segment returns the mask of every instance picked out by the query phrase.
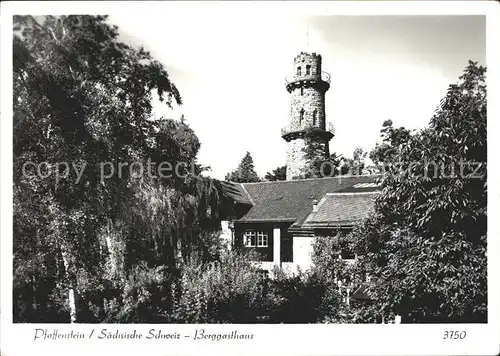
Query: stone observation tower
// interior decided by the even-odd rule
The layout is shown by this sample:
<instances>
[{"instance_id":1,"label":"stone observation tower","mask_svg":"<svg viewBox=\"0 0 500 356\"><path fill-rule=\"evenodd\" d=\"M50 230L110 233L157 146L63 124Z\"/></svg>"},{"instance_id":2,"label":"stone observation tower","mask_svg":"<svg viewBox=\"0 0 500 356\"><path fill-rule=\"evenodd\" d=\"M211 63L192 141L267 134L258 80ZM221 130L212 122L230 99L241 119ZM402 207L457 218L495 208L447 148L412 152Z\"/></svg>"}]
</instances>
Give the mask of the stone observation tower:
<instances>
[{"instance_id":1,"label":"stone observation tower","mask_svg":"<svg viewBox=\"0 0 500 356\"><path fill-rule=\"evenodd\" d=\"M282 129L282 137L287 143L287 156L286 161L287 167L286 176L287 180L303 178L308 168L311 152L315 155L329 156L329 142L334 135L334 129L330 123L327 128L325 117L325 94L330 86L330 75L322 70L322 59L320 54L302 52L294 58L294 72L286 78L286 88L291 97L291 121L289 125ZM310 154L306 154L309 150Z\"/></svg>"}]
</instances>

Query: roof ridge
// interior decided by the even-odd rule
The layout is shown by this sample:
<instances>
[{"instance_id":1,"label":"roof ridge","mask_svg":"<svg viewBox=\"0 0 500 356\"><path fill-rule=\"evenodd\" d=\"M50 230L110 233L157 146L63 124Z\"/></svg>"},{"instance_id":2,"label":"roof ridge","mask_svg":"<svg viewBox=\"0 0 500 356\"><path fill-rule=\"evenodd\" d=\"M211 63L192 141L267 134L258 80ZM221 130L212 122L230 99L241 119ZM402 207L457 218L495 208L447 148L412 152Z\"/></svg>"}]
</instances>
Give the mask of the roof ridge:
<instances>
[{"instance_id":1,"label":"roof ridge","mask_svg":"<svg viewBox=\"0 0 500 356\"><path fill-rule=\"evenodd\" d=\"M276 183L287 183L292 182L311 181L315 181L333 179L351 178L358 177L380 177L383 175L381 174L368 174L364 175L340 175L331 177L311 178L296 179L288 180L265 181L257 182L252 182L240 183L238 184L245 185L263 184Z\"/></svg>"},{"instance_id":2,"label":"roof ridge","mask_svg":"<svg viewBox=\"0 0 500 356\"><path fill-rule=\"evenodd\" d=\"M253 199L246 189L244 185L242 184L244 183L239 183L239 184L242 188L245 194L253 206L255 206L255 203Z\"/></svg>"},{"instance_id":3,"label":"roof ridge","mask_svg":"<svg viewBox=\"0 0 500 356\"><path fill-rule=\"evenodd\" d=\"M382 191L380 190L373 190L375 191L370 191L352 192L331 192L324 194L328 196L339 195L363 195L378 194Z\"/></svg>"}]
</instances>

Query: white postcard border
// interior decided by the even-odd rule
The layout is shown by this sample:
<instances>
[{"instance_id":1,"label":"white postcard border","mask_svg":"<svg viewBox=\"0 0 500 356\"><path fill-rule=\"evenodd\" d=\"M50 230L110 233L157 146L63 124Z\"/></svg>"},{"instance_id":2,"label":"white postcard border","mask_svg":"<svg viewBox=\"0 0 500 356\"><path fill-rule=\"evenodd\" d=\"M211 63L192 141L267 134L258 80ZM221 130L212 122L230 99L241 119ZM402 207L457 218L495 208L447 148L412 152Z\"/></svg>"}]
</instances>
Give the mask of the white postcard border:
<instances>
[{"instance_id":1,"label":"white postcard border","mask_svg":"<svg viewBox=\"0 0 500 356\"><path fill-rule=\"evenodd\" d=\"M62 354L146 354L151 355L190 354L217 355L221 354L270 355L310 354L319 355L343 354L388 355L494 354L499 352L499 307L500 293L498 280L500 243L499 207L500 197L500 171L497 156L500 112L498 100L488 100L488 215L488 324L412 325L183 325L27 324L12 324L12 44L12 14L108 14L120 11L133 11L139 16L147 16L148 11L176 11L187 16L192 11L202 12L209 16L235 11L243 11L249 16L264 12L270 16L307 13L325 15L487 15L487 70L488 98L500 98L500 55L499 48L500 20L499 3L478 1L352 2L203 2L5 2L1 4L1 79L1 171L1 310L1 354L10 356L21 354L53 355ZM89 335L93 329L97 336L101 329L142 332L145 336L151 328L181 334L181 340L101 340L96 337L90 339L33 341L37 328L62 332L77 331ZM238 334L254 333L253 340L193 340L194 332L203 328L208 333L230 333L236 330ZM445 330L465 330L468 336L462 340L443 340L442 335Z\"/></svg>"}]
</instances>

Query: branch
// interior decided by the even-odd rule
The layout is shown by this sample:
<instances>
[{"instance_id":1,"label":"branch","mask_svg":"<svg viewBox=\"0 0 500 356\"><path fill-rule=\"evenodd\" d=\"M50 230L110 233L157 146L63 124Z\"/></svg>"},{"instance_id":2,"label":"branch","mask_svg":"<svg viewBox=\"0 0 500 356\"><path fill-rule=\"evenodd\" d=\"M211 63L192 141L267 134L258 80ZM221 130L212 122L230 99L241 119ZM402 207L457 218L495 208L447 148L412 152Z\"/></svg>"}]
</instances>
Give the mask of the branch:
<instances>
[{"instance_id":1,"label":"branch","mask_svg":"<svg viewBox=\"0 0 500 356\"><path fill-rule=\"evenodd\" d=\"M57 38L55 34L51 28L47 29L49 30L53 38L56 42L57 43L59 44L60 42Z\"/></svg>"}]
</instances>

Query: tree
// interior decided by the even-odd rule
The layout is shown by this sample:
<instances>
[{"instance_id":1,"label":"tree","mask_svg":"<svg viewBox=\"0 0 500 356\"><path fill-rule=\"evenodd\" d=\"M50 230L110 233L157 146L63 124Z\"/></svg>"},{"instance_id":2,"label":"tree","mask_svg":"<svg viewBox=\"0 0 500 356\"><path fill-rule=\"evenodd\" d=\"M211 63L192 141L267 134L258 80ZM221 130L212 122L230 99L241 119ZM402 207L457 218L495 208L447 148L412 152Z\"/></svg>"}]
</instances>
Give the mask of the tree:
<instances>
[{"instance_id":1,"label":"tree","mask_svg":"<svg viewBox=\"0 0 500 356\"><path fill-rule=\"evenodd\" d=\"M219 229L221 207L225 198L219 182L208 178L199 178L191 172L201 169L195 162L200 145L196 136L187 123L152 117L151 92L156 91L164 104L182 103L180 95L164 67L142 48L133 48L118 41L118 28L107 24L105 16L45 16L39 20L29 16L14 16L13 47L14 145L13 149L14 183L14 320L28 322L103 320L111 302L117 300L119 310L125 302L136 306L143 297L132 282L142 266L150 272L142 282L167 280L179 264L178 259L186 259L193 250L202 249L208 239L204 237ZM154 167L147 165L150 161L156 163L166 162L178 170L169 176L160 178Z\"/></svg>"},{"instance_id":2,"label":"tree","mask_svg":"<svg viewBox=\"0 0 500 356\"><path fill-rule=\"evenodd\" d=\"M381 172L385 172L385 166L393 164L396 156L408 141L411 133L411 131L403 127L395 128L394 129L392 120L386 120L382 125L381 133L382 141L381 143L377 143L368 156Z\"/></svg>"},{"instance_id":3,"label":"tree","mask_svg":"<svg viewBox=\"0 0 500 356\"><path fill-rule=\"evenodd\" d=\"M272 181L277 181L286 180L286 165L278 167L271 172L267 172L264 178L267 180Z\"/></svg>"},{"instance_id":4,"label":"tree","mask_svg":"<svg viewBox=\"0 0 500 356\"><path fill-rule=\"evenodd\" d=\"M253 159L248 151L247 151L245 155L238 166L237 169L229 173L225 176L225 180L240 183L255 182L259 182L260 179L255 171L254 166Z\"/></svg>"},{"instance_id":5,"label":"tree","mask_svg":"<svg viewBox=\"0 0 500 356\"><path fill-rule=\"evenodd\" d=\"M487 313L486 242L487 209L486 150L487 141L486 130L486 101L485 68L470 61L457 85L451 85L431 120L429 127L410 135L405 130L390 146L399 148L385 150L384 156L389 156L395 165L387 167L382 183L383 192L376 201L374 213L353 232L352 237L356 243L357 253L364 257L358 262L372 277L368 283L368 292L374 298L381 312L401 314L404 322L486 322ZM386 133L396 132L388 124ZM394 145L402 137L400 144Z\"/></svg>"},{"instance_id":6,"label":"tree","mask_svg":"<svg viewBox=\"0 0 500 356\"><path fill-rule=\"evenodd\" d=\"M305 146L303 149L305 159L307 163L306 167L304 167L302 175L298 177L291 177L292 179L301 178L315 178L332 177L341 174L345 174L345 168L341 166L342 156L335 153L327 154L328 151L326 146L329 143L319 141L310 135L306 135L305 139Z\"/></svg>"}]
</instances>

